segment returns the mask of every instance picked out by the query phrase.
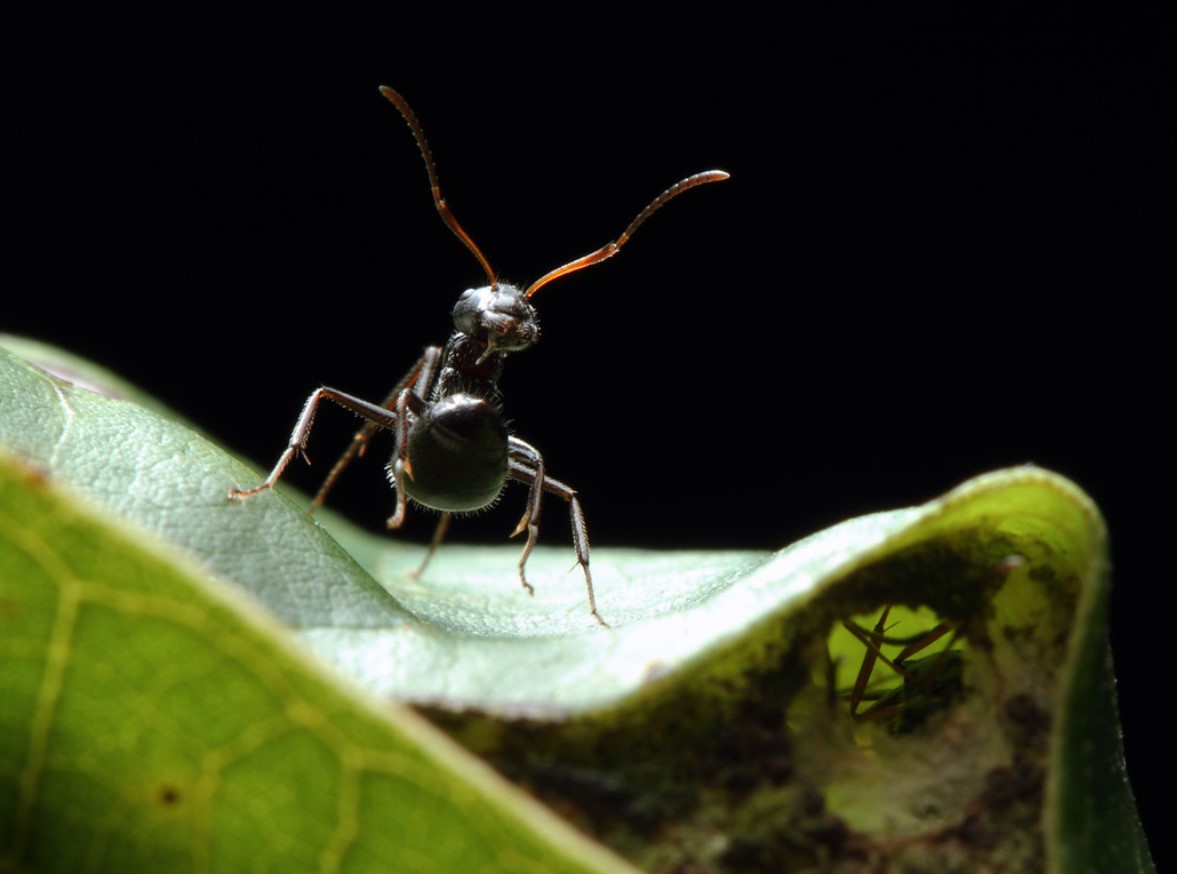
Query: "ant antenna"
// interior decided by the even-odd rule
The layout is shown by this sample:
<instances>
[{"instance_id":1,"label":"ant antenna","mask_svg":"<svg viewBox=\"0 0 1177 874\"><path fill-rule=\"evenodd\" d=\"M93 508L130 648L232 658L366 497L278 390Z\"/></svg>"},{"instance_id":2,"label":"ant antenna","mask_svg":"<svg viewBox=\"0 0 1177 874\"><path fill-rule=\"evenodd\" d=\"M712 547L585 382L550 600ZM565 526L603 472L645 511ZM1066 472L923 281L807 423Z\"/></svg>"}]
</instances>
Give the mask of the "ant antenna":
<instances>
[{"instance_id":1,"label":"ant antenna","mask_svg":"<svg viewBox=\"0 0 1177 874\"><path fill-rule=\"evenodd\" d=\"M561 277L599 263L615 255L639 227L654 213L668 202L680 194L699 185L728 179L731 175L723 171L713 170L699 173L686 178L667 189L644 208L617 239L595 251L549 272L531 285L525 292L525 296L529 298L545 285Z\"/></svg>"},{"instance_id":2,"label":"ant antenna","mask_svg":"<svg viewBox=\"0 0 1177 874\"><path fill-rule=\"evenodd\" d=\"M419 121L403 97L393 89L387 86L379 86L380 91L400 112L408 124L417 143L425 163L435 205L445 224L472 253L477 259L487 275L491 288L497 288L497 278L487 259L473 241L459 224L449 209L445 199L441 197L438 177L430 149Z\"/></svg>"}]
</instances>

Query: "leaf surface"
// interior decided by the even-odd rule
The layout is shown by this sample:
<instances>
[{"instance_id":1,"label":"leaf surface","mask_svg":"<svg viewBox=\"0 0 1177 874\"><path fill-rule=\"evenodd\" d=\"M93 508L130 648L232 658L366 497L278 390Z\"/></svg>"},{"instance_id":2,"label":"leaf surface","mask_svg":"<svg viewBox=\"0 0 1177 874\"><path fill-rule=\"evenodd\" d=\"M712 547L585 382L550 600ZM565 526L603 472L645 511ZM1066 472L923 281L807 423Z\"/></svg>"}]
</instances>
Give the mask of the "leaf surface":
<instances>
[{"instance_id":1,"label":"leaf surface","mask_svg":"<svg viewBox=\"0 0 1177 874\"><path fill-rule=\"evenodd\" d=\"M85 822L95 870L133 854L150 810L149 846L206 869L224 846L261 839L260 821L287 823L292 845L271 850L332 870L347 870L362 855L408 858L396 839L359 852L369 820L400 815L368 802L394 784L457 785L454 797L491 797L489 819L516 823L486 859L539 858L566 838L535 837L514 793L488 787L482 769L456 756L437 777L432 736L410 717L389 717L322 678L315 664L329 665L368 694L417 703L462 741L639 864L654 871L694 862L720 870L805 869L831 857L935 871L957 859L1006 858L1011 870L1124 870L1152 870L1122 765L1106 641L1107 539L1096 507L1068 481L1030 466L980 477L928 505L848 521L775 553L593 551L597 602L611 629L593 622L567 549L537 549L528 568L534 599L517 586L517 548L445 548L421 581L410 576L421 548L370 536L328 516L329 531L281 491L230 503L229 488L259 482L260 475L166 415L56 379L0 350L0 441L21 459L3 491L60 502L53 511L8 507L3 549L11 634L4 635L6 711L3 760L14 778L5 816L15 861L53 848L48 823ZM123 570L141 541L148 558L176 566L186 589L154 591L164 572ZM296 761L320 790L309 805L298 788L269 789L266 774ZM887 636L926 637L939 622L942 636L912 656L887 651ZM38 513L86 536L57 537L26 522ZM454 819L448 788L420 820ZM870 630L883 608L900 629ZM107 755L144 748L134 767ZM381 792L366 793L370 771L380 773ZM852 689L873 660L861 697ZM615 864L589 852L582 864ZM432 864L432 842L415 851Z\"/></svg>"}]
</instances>

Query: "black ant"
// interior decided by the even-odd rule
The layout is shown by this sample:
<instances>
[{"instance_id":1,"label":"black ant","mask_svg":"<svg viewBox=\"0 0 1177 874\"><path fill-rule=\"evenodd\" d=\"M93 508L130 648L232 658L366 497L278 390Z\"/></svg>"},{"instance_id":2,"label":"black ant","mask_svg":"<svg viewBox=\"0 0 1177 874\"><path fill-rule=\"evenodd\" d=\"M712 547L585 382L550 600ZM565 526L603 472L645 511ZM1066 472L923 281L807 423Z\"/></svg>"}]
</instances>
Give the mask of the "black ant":
<instances>
[{"instance_id":1,"label":"black ant","mask_svg":"<svg viewBox=\"0 0 1177 874\"><path fill-rule=\"evenodd\" d=\"M892 733L907 733L920 725L930 713L960 692L961 682L962 653L953 647L960 632L947 622L940 622L935 627L906 638L887 636L887 622L892 606L886 605L871 631L848 619L842 622L843 627L865 647L866 651L850 695L850 716L858 722L888 720ZM879 695L873 695L867 691L877 661L881 661L904 680L901 686ZM947 635L951 635L947 645L933 655L918 659L913 658ZM889 658L882 650L883 644L903 647L897 655ZM874 698L874 704L863 713L858 710L863 701Z\"/></svg>"},{"instance_id":2,"label":"black ant","mask_svg":"<svg viewBox=\"0 0 1177 874\"><path fill-rule=\"evenodd\" d=\"M397 495L395 512L387 521L388 529L398 529L405 519L407 499L442 513L419 575L446 534L452 514L478 511L495 503L509 478L530 486L526 508L511 537L528 532L518 567L523 588L534 595L524 569L537 540L543 492L554 494L569 503L574 550L584 572L591 614L601 625L608 625L597 611L589 566L589 542L582 508L575 489L547 475L538 449L510 433L503 414L498 382L506 355L531 347L539 338L538 316L529 300L543 285L614 256L644 221L674 197L698 185L725 180L730 174L716 170L695 174L675 184L647 205L616 240L541 277L525 289L498 280L487 259L457 222L440 193L437 172L422 127L406 101L394 90L383 85L379 91L397 108L408 123L425 162L434 202L443 221L479 261L490 284L463 292L453 310L455 329L444 349L431 345L379 406L327 386L318 389L309 396L285 450L265 481L253 489L231 489L230 499L244 499L273 487L296 454L307 460L305 449L316 411L324 399L343 406L367 420L325 480L310 508L319 507L345 467L365 449L368 439L380 429L392 432L396 443L388 468Z\"/></svg>"}]
</instances>

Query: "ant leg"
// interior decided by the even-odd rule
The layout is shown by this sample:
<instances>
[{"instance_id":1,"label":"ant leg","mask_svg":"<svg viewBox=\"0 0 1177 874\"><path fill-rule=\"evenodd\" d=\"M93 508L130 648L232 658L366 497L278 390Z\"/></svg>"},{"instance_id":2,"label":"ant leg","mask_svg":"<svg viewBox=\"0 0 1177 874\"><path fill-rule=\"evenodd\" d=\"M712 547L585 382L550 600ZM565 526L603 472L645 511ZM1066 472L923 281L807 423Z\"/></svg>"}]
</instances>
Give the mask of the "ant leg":
<instances>
[{"instance_id":1,"label":"ant leg","mask_svg":"<svg viewBox=\"0 0 1177 874\"><path fill-rule=\"evenodd\" d=\"M530 485L527 508L512 536L519 534L526 528L528 536L519 565L520 577L524 587L533 592L525 577L525 566L538 536L538 523L542 501L542 493L546 492L559 496L569 504L573 543L577 558L584 574L591 615L602 625L608 627L608 623L601 617L597 609L589 564L589 541L582 507L575 490L562 482L544 474L542 457L536 449L518 438L510 437L508 475L513 479Z\"/></svg>"},{"instance_id":2,"label":"ant leg","mask_svg":"<svg viewBox=\"0 0 1177 874\"><path fill-rule=\"evenodd\" d=\"M861 702L872 675L876 659L880 657L886 660L878 646L868 641L865 634L855 625L848 620L844 620L842 625L865 645L867 650L862 663L853 688L850 703L850 712L852 717L857 717L857 709ZM875 636L881 637L885 631L885 623L892 605L886 605L873 630Z\"/></svg>"},{"instance_id":3,"label":"ant leg","mask_svg":"<svg viewBox=\"0 0 1177 874\"><path fill-rule=\"evenodd\" d=\"M583 510L576 491L558 480L547 478L544 484L544 490L559 496L568 502L573 542L577 558L577 562L583 569L591 615L604 627L610 626L599 614L596 605L589 563L589 540Z\"/></svg>"},{"instance_id":4,"label":"ant leg","mask_svg":"<svg viewBox=\"0 0 1177 874\"><path fill-rule=\"evenodd\" d=\"M329 400L352 411L366 419L376 427L393 431L400 438L398 423L401 418L407 418L410 394L407 390L401 392L397 410L405 408L403 413L394 414L382 407L328 387L321 387L313 392L308 399L291 435L288 447L282 454L268 477L258 486L245 490L234 488L229 491L229 499L245 499L272 488L296 455L306 456L305 449L317 410L322 400ZM398 452L403 451L398 445Z\"/></svg>"},{"instance_id":5,"label":"ant leg","mask_svg":"<svg viewBox=\"0 0 1177 874\"><path fill-rule=\"evenodd\" d=\"M308 398L294 428L287 448L282 454L267 478L259 485L251 489L244 490L237 487L231 488L228 495L230 500L246 499L272 487L282 475L290 462L296 455L302 455L305 461L310 464L309 458L305 451L305 446L322 393L322 389L316 389Z\"/></svg>"},{"instance_id":6,"label":"ant leg","mask_svg":"<svg viewBox=\"0 0 1177 874\"><path fill-rule=\"evenodd\" d=\"M948 622L941 622L920 639L910 644L903 649L896 658L897 663L903 664L905 660L922 651L950 632L951 636L946 646L938 653L930 671L926 672L922 679L914 680L927 692L931 692L936 680L945 664L949 654L960 634L960 628L953 628ZM909 673L904 672L905 679L911 679Z\"/></svg>"},{"instance_id":7,"label":"ant leg","mask_svg":"<svg viewBox=\"0 0 1177 874\"><path fill-rule=\"evenodd\" d=\"M420 578L436 552L449 529L453 514L449 512L442 513L425 556L417 568L408 572L411 578Z\"/></svg>"},{"instance_id":8,"label":"ant leg","mask_svg":"<svg viewBox=\"0 0 1177 874\"><path fill-rule=\"evenodd\" d=\"M877 660L880 660L906 681L918 684L927 691L931 690L935 678L947 659L949 651L959 636L961 630L953 628L949 622L941 622L928 631L904 639L886 636L886 622L892 605L886 605L872 630L868 631L849 620L843 620L843 626L864 645L867 651L851 694L850 709L851 716L857 720L885 718L890 715L889 711L879 712L874 709L864 714L858 714L857 709L863 699ZM914 677L905 661L926 649L950 632L951 636L947 645L936 657L932 670L923 679ZM885 655L881 648L883 644L903 645L904 649L893 659Z\"/></svg>"},{"instance_id":9,"label":"ant leg","mask_svg":"<svg viewBox=\"0 0 1177 874\"><path fill-rule=\"evenodd\" d=\"M924 634L920 635L896 656L896 661L902 663L907 659L925 649L949 632L954 630L948 622L942 622ZM952 639L946 648L950 648L959 633L958 629L954 634Z\"/></svg>"},{"instance_id":10,"label":"ant leg","mask_svg":"<svg viewBox=\"0 0 1177 874\"><path fill-rule=\"evenodd\" d=\"M538 539L540 515L542 507L542 495L545 481L544 464L542 456L536 448L515 437L509 437L509 469L513 471L517 462L521 470L526 472L530 485L526 507L523 516L509 536L513 538L527 530L527 538L519 564L521 583L529 594L534 594L534 589L527 581L525 575L525 565Z\"/></svg>"},{"instance_id":11,"label":"ant leg","mask_svg":"<svg viewBox=\"0 0 1177 874\"><path fill-rule=\"evenodd\" d=\"M387 410L393 410L401 393L410 388L423 401L431 390L443 352L440 347L426 347L426 351L379 405ZM364 455L368 441L382 426L369 420L354 435L351 443L338 459L316 494L308 511L313 513L316 508L323 505L329 492L333 487L342 473L355 457Z\"/></svg>"},{"instance_id":12,"label":"ant leg","mask_svg":"<svg viewBox=\"0 0 1177 874\"><path fill-rule=\"evenodd\" d=\"M395 530L402 526L407 513L407 497L404 485L405 474L412 476L407 454L410 402L414 402L417 408L414 412L418 414L424 410L424 402L407 390L398 396L393 418L393 431L395 439L395 446L390 469L396 496L396 503L394 514L386 520L387 530Z\"/></svg>"}]
</instances>

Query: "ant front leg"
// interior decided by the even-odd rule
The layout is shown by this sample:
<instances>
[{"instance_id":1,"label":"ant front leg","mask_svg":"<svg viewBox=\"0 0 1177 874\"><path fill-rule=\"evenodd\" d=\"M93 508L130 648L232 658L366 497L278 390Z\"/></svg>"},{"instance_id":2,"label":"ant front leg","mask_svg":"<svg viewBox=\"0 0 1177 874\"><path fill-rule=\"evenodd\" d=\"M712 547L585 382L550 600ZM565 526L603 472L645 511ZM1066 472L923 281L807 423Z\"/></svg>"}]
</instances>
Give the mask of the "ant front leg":
<instances>
[{"instance_id":1,"label":"ant front leg","mask_svg":"<svg viewBox=\"0 0 1177 874\"><path fill-rule=\"evenodd\" d=\"M583 510L575 490L562 482L546 476L542 456L536 448L515 437L509 437L509 477L530 485L526 511L511 536L516 536L527 530L527 538L519 564L520 579L525 589L533 594L535 589L526 581L525 566L538 538L540 513L542 508L542 495L545 491L563 498L569 505L573 543L577 558L584 574L591 615L603 626L609 626L597 611L589 562L589 543Z\"/></svg>"},{"instance_id":2,"label":"ant front leg","mask_svg":"<svg viewBox=\"0 0 1177 874\"><path fill-rule=\"evenodd\" d=\"M395 438L395 447L390 466L390 470L396 495L396 506L393 516L386 520L386 526L389 531L399 529L403 523L407 513L407 495L405 487L405 474L411 475L408 458L408 442L410 405L413 413L418 415L424 411L426 402L416 395L406 390L398 396L393 418L394 424L392 428ZM430 557L427 552L426 563Z\"/></svg>"}]
</instances>

